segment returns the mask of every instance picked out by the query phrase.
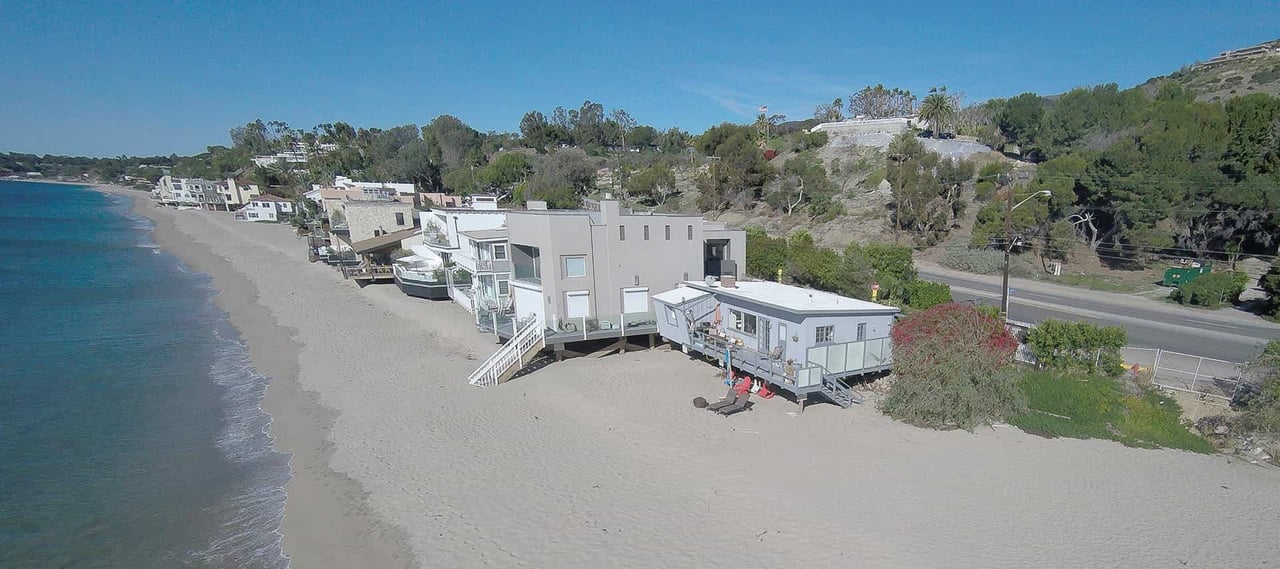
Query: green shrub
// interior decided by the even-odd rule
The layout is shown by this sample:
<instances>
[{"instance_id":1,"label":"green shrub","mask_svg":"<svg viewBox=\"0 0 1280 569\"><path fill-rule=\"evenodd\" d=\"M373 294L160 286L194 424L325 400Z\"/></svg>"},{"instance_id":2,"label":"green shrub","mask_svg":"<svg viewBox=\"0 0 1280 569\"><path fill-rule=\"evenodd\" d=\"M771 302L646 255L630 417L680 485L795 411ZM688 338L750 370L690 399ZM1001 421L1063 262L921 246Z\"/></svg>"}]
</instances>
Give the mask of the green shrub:
<instances>
[{"instance_id":1,"label":"green shrub","mask_svg":"<svg viewBox=\"0 0 1280 569\"><path fill-rule=\"evenodd\" d=\"M1181 304L1200 306L1210 308L1217 308L1224 302L1236 303L1245 289L1248 277L1242 273L1237 273L1229 272L1214 272L1200 276L1188 283L1182 285L1170 293L1170 298Z\"/></svg>"},{"instance_id":2,"label":"green shrub","mask_svg":"<svg viewBox=\"0 0 1280 569\"><path fill-rule=\"evenodd\" d=\"M1003 267L1003 252L989 249L978 249L956 248L947 250L940 260L940 264L951 269L980 274L993 274L1001 271Z\"/></svg>"},{"instance_id":3,"label":"green shrub","mask_svg":"<svg viewBox=\"0 0 1280 569\"><path fill-rule=\"evenodd\" d=\"M906 288L906 302L909 307L921 310L925 310L937 305L949 303L952 301L950 285L943 283L937 283L917 279L909 283Z\"/></svg>"},{"instance_id":4,"label":"green shrub","mask_svg":"<svg viewBox=\"0 0 1280 569\"><path fill-rule=\"evenodd\" d=\"M786 239L770 237L763 229L756 227L747 227L746 232L746 274L753 277L766 280L776 280L778 271L785 268L787 264L788 246Z\"/></svg>"},{"instance_id":5,"label":"green shrub","mask_svg":"<svg viewBox=\"0 0 1280 569\"><path fill-rule=\"evenodd\" d=\"M829 137L827 133L822 131L808 133L802 132L796 134L794 137L795 151L800 152L812 149L821 148L827 144Z\"/></svg>"},{"instance_id":6,"label":"green shrub","mask_svg":"<svg viewBox=\"0 0 1280 569\"><path fill-rule=\"evenodd\" d=\"M1025 397L1017 385L1017 375L1010 363L1016 343L1000 320L982 315L971 307L957 304L943 304L907 317L895 324L891 333L894 349L894 381L881 406L882 411L894 418L922 427L972 429L976 426L1001 421L1023 413L1026 408Z\"/></svg>"},{"instance_id":7,"label":"green shrub","mask_svg":"<svg viewBox=\"0 0 1280 569\"><path fill-rule=\"evenodd\" d=\"M1097 372L1112 376L1116 376L1123 372L1121 350L1127 342L1127 334L1124 328L1117 326L1097 326L1087 322L1078 322L1049 319L1041 322L1029 331L1027 341L1038 363L1046 367L1083 370L1091 373Z\"/></svg>"},{"instance_id":8,"label":"green shrub","mask_svg":"<svg viewBox=\"0 0 1280 569\"><path fill-rule=\"evenodd\" d=\"M1243 409L1240 418L1241 426L1247 431L1269 437L1280 437L1280 340L1270 340L1261 355L1251 365L1251 370L1262 377L1259 393L1251 399Z\"/></svg>"},{"instance_id":9,"label":"green shrub","mask_svg":"<svg viewBox=\"0 0 1280 569\"><path fill-rule=\"evenodd\" d=\"M1268 271L1259 277L1258 282L1258 286L1263 290L1266 295L1266 311L1267 315L1274 317L1280 316L1280 260L1273 262Z\"/></svg>"},{"instance_id":10,"label":"green shrub","mask_svg":"<svg viewBox=\"0 0 1280 569\"><path fill-rule=\"evenodd\" d=\"M975 186L975 193L977 201L988 201L994 197L995 191L995 186L994 182L984 180L979 182Z\"/></svg>"},{"instance_id":11,"label":"green shrub","mask_svg":"<svg viewBox=\"0 0 1280 569\"><path fill-rule=\"evenodd\" d=\"M1026 394L1029 412L1011 419L1010 423L1028 432L1049 437L1114 440L1129 446L1149 448L1172 448L1207 454L1214 452L1211 444L1182 425L1180 408L1176 402L1154 391L1147 391L1140 395L1128 395L1114 379L1088 374L1062 374L1045 371L1025 373L1019 381L1019 387Z\"/></svg>"},{"instance_id":12,"label":"green shrub","mask_svg":"<svg viewBox=\"0 0 1280 569\"><path fill-rule=\"evenodd\" d=\"M873 190L877 188L881 182L885 179L885 169L881 168L873 171L868 175L864 184L866 188Z\"/></svg>"}]
</instances>

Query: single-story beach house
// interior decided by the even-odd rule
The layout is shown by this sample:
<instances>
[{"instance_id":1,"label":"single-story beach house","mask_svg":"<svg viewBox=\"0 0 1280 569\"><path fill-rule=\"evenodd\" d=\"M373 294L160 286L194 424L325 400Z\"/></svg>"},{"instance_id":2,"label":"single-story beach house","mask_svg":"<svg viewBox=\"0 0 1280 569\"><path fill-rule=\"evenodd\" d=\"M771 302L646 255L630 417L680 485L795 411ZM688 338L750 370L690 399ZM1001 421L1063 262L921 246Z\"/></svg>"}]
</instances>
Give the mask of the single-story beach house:
<instances>
[{"instance_id":1,"label":"single-story beach house","mask_svg":"<svg viewBox=\"0 0 1280 569\"><path fill-rule=\"evenodd\" d=\"M727 362L731 367L769 384L771 391L791 393L802 408L809 397L816 393L845 408L862 401L844 383L848 379L888 370L891 363L890 329L899 312L898 308L770 281L741 281L732 278L710 279L686 282L682 286L653 296L660 336L680 346L686 353L695 352Z\"/></svg>"}]
</instances>

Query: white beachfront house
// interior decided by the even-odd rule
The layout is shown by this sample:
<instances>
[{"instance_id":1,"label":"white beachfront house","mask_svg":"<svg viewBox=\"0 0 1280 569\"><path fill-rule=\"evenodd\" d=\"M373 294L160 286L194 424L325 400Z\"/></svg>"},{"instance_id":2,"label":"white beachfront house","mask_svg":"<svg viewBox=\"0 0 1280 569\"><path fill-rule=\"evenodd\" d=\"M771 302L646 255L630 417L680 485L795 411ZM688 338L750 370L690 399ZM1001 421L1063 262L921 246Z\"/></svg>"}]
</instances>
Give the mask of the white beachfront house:
<instances>
[{"instance_id":1,"label":"white beachfront house","mask_svg":"<svg viewBox=\"0 0 1280 569\"><path fill-rule=\"evenodd\" d=\"M509 286L511 266L505 231L508 210L498 209L496 196L488 195L471 196L469 207L439 208L419 213L425 246L447 265L451 265L446 272L449 297L470 312L475 313L482 328L492 324L494 314L508 309L510 295Z\"/></svg>"},{"instance_id":2,"label":"white beachfront house","mask_svg":"<svg viewBox=\"0 0 1280 569\"><path fill-rule=\"evenodd\" d=\"M802 409L810 395L817 394L845 408L862 400L848 388L847 380L888 370L891 364L890 329L900 309L816 290L765 281L738 281L727 276L683 283L680 287L653 296L659 334L688 352L693 351L723 361L727 357L731 366L769 384L770 391L792 393Z\"/></svg>"},{"instance_id":3,"label":"white beachfront house","mask_svg":"<svg viewBox=\"0 0 1280 569\"><path fill-rule=\"evenodd\" d=\"M160 178L153 195L160 204L181 207L199 207L207 209L222 210L228 209L223 196L226 187L222 182L197 178L176 178L170 175L165 175Z\"/></svg>"},{"instance_id":4,"label":"white beachfront house","mask_svg":"<svg viewBox=\"0 0 1280 569\"><path fill-rule=\"evenodd\" d=\"M292 201L272 195L263 195L254 198L236 212L236 219L250 221L266 221L277 222L286 220L294 214L294 205Z\"/></svg>"},{"instance_id":5,"label":"white beachfront house","mask_svg":"<svg viewBox=\"0 0 1280 569\"><path fill-rule=\"evenodd\" d=\"M389 199L396 198L402 198L406 201L412 201L416 191L414 183L396 182L382 182L360 181L353 180L345 176L336 176L333 184L328 186L317 184L312 184L312 191L329 189L330 190L356 190L368 195L370 199L375 199L380 197Z\"/></svg>"}]
</instances>

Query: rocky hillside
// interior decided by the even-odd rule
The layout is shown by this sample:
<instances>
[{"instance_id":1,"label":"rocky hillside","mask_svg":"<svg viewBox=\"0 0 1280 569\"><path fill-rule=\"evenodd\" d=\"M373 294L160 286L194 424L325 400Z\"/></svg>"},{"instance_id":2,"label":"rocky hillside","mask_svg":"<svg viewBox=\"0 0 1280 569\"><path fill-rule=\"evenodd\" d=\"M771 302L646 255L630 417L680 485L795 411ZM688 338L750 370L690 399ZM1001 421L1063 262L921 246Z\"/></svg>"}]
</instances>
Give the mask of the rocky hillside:
<instances>
[{"instance_id":1,"label":"rocky hillside","mask_svg":"<svg viewBox=\"0 0 1280 569\"><path fill-rule=\"evenodd\" d=\"M1221 101L1253 93L1263 93L1280 96L1280 40L1269 42L1226 52L1214 58L1188 66L1169 75L1153 78L1142 85L1149 94L1155 93L1164 83L1174 82L1193 91L1201 101Z\"/></svg>"}]
</instances>

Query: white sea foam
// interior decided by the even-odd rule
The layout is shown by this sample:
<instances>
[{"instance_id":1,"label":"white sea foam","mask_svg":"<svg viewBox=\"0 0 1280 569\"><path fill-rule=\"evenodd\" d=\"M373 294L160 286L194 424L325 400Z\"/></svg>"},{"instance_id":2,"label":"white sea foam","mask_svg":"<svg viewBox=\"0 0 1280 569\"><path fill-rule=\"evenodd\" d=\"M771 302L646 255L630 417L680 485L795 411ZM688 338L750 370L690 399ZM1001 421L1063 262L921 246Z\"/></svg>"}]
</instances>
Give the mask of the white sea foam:
<instances>
[{"instance_id":1,"label":"white sea foam","mask_svg":"<svg viewBox=\"0 0 1280 569\"><path fill-rule=\"evenodd\" d=\"M212 381L223 389L222 402L224 427L215 444L228 460L242 467L247 476L210 513L219 520L220 532L211 538L206 548L192 555L212 565L224 566L278 568L288 567L290 561L283 551L280 527L283 521L286 494L284 487L290 477L288 457L276 451L269 430L271 418L260 406L269 380L256 372L245 344L237 339L224 319L212 332L219 346L209 369ZM218 311L211 303L210 312Z\"/></svg>"}]
</instances>

